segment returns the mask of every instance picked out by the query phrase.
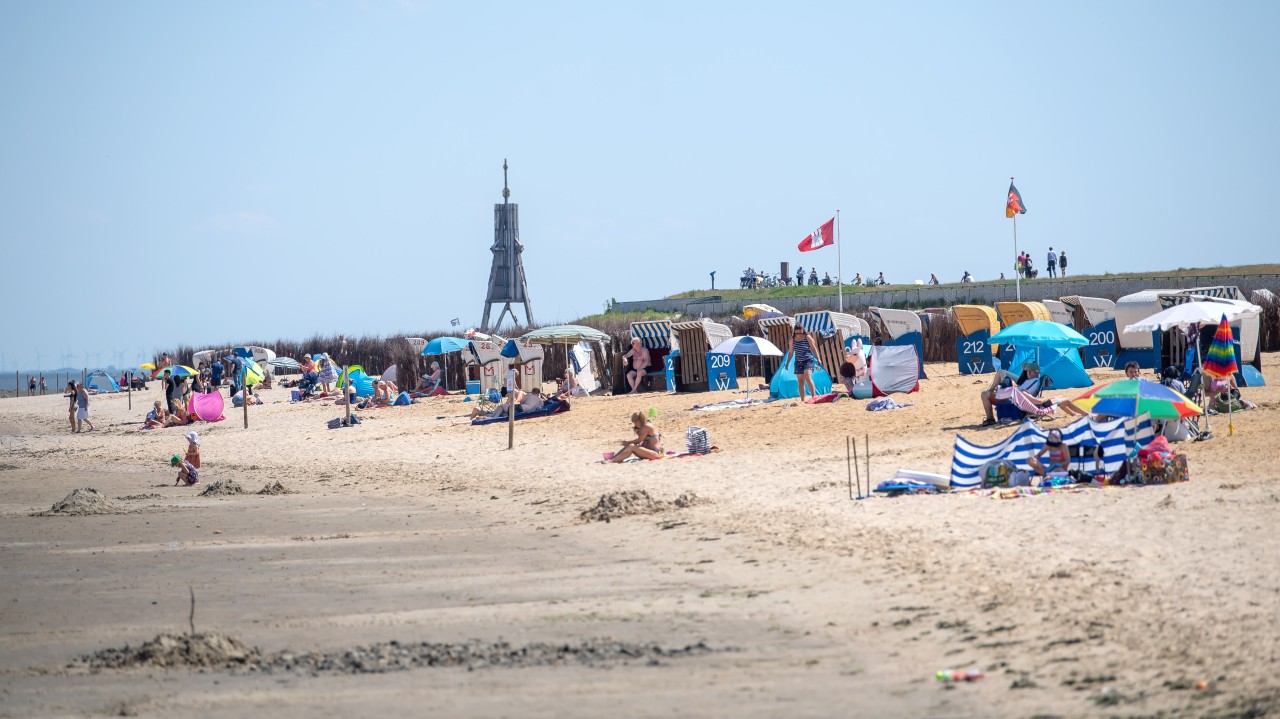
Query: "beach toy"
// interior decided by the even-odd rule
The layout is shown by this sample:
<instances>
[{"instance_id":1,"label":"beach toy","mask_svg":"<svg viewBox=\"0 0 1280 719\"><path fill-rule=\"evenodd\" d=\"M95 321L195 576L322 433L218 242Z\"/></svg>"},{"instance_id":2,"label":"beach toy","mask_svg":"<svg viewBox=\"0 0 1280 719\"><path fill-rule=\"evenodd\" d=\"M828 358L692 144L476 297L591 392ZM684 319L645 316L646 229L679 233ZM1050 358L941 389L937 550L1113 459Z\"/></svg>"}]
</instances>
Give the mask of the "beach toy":
<instances>
[{"instance_id":1,"label":"beach toy","mask_svg":"<svg viewBox=\"0 0 1280 719\"><path fill-rule=\"evenodd\" d=\"M651 418L656 418L658 414L656 408L650 407L648 410L648 416Z\"/></svg>"}]
</instances>

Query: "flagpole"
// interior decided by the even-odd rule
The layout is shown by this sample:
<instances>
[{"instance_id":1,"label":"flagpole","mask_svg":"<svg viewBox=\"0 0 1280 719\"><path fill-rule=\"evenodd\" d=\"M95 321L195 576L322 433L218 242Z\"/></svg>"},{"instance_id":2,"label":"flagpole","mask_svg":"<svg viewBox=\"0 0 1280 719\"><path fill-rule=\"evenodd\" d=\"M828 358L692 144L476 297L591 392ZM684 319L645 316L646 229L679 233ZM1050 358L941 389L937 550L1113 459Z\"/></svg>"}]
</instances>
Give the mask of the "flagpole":
<instances>
[{"instance_id":1,"label":"flagpole","mask_svg":"<svg viewBox=\"0 0 1280 719\"><path fill-rule=\"evenodd\" d=\"M840 210L837 208L836 221L836 241L838 253L837 287L838 291L838 307L840 312L843 312L842 289L842 246L840 240Z\"/></svg>"},{"instance_id":2,"label":"flagpole","mask_svg":"<svg viewBox=\"0 0 1280 719\"><path fill-rule=\"evenodd\" d=\"M1015 277L1016 297L1017 301L1021 301L1020 288L1020 281L1022 270L1025 265L1020 265L1015 272ZM1013 216L1013 236L1015 255L1015 259L1019 255L1016 231L1016 223L1017 211ZM1014 180L1011 176L1011 187Z\"/></svg>"}]
</instances>

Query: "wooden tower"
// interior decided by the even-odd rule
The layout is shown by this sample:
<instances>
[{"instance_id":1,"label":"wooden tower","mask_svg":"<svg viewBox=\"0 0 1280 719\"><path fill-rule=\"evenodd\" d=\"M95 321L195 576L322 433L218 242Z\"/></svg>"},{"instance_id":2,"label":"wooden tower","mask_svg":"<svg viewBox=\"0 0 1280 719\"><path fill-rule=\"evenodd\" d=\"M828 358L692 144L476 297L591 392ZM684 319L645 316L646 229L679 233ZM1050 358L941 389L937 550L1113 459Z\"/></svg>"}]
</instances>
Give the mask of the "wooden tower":
<instances>
[{"instance_id":1,"label":"wooden tower","mask_svg":"<svg viewBox=\"0 0 1280 719\"><path fill-rule=\"evenodd\" d=\"M480 330L487 332L499 328L502 324L505 316L509 314L513 325L518 324L512 305L523 304L526 317L526 326L533 325L533 320L525 275L521 258L523 247L519 239L518 204L509 202L510 191L507 180L508 165L504 158L503 169L504 173L503 202L494 206L494 220L495 238L491 248L493 255L491 270ZM490 313L495 303L503 305L493 324L490 324Z\"/></svg>"}]
</instances>

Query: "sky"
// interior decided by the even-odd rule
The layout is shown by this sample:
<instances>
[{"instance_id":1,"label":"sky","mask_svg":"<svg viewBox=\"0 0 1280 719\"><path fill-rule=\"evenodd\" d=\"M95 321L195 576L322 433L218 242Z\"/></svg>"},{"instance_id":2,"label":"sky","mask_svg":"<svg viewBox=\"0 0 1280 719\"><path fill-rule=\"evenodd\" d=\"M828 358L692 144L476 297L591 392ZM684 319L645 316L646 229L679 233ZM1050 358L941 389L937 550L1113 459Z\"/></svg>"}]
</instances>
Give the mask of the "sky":
<instances>
[{"instance_id":1,"label":"sky","mask_svg":"<svg viewBox=\"0 0 1280 719\"><path fill-rule=\"evenodd\" d=\"M1278 261L1273 201L1279 196L1280 4L1164 2L700 3L322 1L193 3L50 1L0 4L0 267L0 370L135 362L176 346L327 335L412 335L479 324L491 260L493 204L501 201L503 159L509 160L534 320L544 325L602 311L609 299L638 300L699 288L733 286L746 265L777 272L781 260L837 275L836 249L799 254L796 243L840 210L842 274L883 272L892 283L929 277L992 279L1013 266L1013 227L1002 211L1012 175L1029 211L1017 219L1018 242L1042 267L1047 248L1067 249L1075 274Z\"/></svg>"}]
</instances>

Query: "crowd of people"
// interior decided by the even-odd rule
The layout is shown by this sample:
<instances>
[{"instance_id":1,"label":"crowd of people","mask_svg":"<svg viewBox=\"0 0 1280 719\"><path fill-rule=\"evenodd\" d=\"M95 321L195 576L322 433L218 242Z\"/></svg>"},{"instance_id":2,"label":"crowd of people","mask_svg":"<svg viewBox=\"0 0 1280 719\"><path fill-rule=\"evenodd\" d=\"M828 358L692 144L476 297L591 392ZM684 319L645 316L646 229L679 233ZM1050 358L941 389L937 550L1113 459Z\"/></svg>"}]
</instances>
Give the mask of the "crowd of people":
<instances>
[{"instance_id":1,"label":"crowd of people","mask_svg":"<svg viewBox=\"0 0 1280 719\"><path fill-rule=\"evenodd\" d=\"M784 286L834 286L838 281L825 271L820 278L815 267L809 268L807 275L804 266L798 266L795 275L772 274L749 267L744 270L740 279L740 289L753 289ZM847 284L853 286L868 286L887 285L883 272L880 272L877 278L864 281L860 273L856 273L854 279Z\"/></svg>"}]
</instances>

